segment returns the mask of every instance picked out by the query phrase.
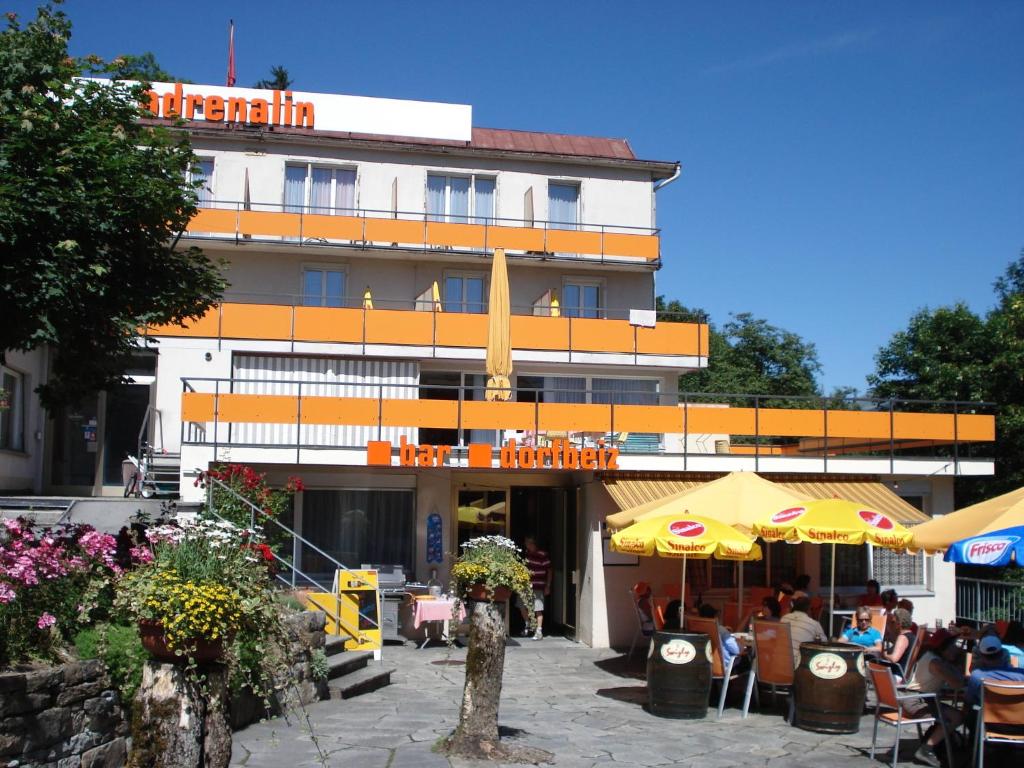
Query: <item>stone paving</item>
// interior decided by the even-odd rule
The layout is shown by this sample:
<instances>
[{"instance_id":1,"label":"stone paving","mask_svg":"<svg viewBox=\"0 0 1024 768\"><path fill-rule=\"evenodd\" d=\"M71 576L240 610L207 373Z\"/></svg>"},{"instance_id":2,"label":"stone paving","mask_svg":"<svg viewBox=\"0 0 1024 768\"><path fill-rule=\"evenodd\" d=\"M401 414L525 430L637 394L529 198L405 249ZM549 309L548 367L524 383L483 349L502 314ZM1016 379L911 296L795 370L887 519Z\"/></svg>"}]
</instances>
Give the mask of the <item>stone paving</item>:
<instances>
[{"instance_id":1,"label":"stone paving","mask_svg":"<svg viewBox=\"0 0 1024 768\"><path fill-rule=\"evenodd\" d=\"M500 718L504 734L517 742L549 751L560 768L683 766L710 768L742 766L776 766L828 768L883 766L868 759L872 719L865 717L859 734L832 736L811 733L786 725L780 711L742 717L736 703L728 706L721 720L716 720L712 709L707 720L685 721L653 717L643 707L646 697L640 652L630 668L616 651L592 649L554 637L538 642L517 639L508 646ZM431 751L435 742L455 728L463 683L465 650L434 644L421 651L411 647L387 646L384 651L385 665L398 668L389 687L351 700L330 700L307 707L328 766L371 768L466 768L488 764L448 759ZM321 764L306 728L278 719L251 726L235 734L232 765L254 768L296 768ZM907 734L901 752L902 760L911 765L916 739ZM895 731L887 727L879 736L887 759Z\"/></svg>"}]
</instances>

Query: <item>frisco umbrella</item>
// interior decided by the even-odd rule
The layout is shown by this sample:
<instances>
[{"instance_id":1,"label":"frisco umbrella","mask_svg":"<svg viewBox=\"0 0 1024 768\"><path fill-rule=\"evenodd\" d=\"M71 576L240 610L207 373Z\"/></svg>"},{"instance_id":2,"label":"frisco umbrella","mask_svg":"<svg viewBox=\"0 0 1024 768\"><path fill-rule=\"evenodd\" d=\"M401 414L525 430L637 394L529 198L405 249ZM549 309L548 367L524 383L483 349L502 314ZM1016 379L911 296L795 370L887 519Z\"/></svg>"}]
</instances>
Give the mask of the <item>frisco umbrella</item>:
<instances>
[{"instance_id":1,"label":"frisco umbrella","mask_svg":"<svg viewBox=\"0 0 1024 768\"><path fill-rule=\"evenodd\" d=\"M997 567L1013 565L1024 566L1024 526L1017 526L970 537L954 542L946 549L944 560L951 563Z\"/></svg>"},{"instance_id":2,"label":"frisco umbrella","mask_svg":"<svg viewBox=\"0 0 1024 768\"><path fill-rule=\"evenodd\" d=\"M919 549L931 553L945 550L954 543L965 539L1011 528L1024 527L1024 487L961 509L949 514L938 517L914 527L911 549Z\"/></svg>"},{"instance_id":3,"label":"frisco umbrella","mask_svg":"<svg viewBox=\"0 0 1024 768\"><path fill-rule=\"evenodd\" d=\"M906 549L912 538L912 533L888 516L856 502L835 498L808 501L779 511L754 524L753 533L768 541L798 541L832 545L830 603L830 616L835 604L835 544L858 545L869 544L895 550Z\"/></svg>"},{"instance_id":4,"label":"frisco umbrella","mask_svg":"<svg viewBox=\"0 0 1024 768\"><path fill-rule=\"evenodd\" d=\"M486 353L486 372L489 377L486 385L485 398L489 401L508 401L511 396L511 384L509 378L512 372L512 363L510 333L510 305L508 276L504 248L496 248L493 255L488 308L488 337Z\"/></svg>"}]
</instances>

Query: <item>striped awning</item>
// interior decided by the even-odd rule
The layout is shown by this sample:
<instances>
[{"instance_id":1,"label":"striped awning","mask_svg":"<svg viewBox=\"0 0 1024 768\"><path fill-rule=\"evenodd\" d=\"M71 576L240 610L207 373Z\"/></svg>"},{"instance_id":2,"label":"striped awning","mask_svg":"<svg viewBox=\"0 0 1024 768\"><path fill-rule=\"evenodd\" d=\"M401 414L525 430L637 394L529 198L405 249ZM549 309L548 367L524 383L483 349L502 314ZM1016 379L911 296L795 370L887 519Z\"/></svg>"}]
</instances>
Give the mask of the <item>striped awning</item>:
<instances>
[{"instance_id":1,"label":"striped awning","mask_svg":"<svg viewBox=\"0 0 1024 768\"><path fill-rule=\"evenodd\" d=\"M842 498L857 502L890 516L902 525L910 526L925 522L930 518L895 493L885 485L875 480L856 479L846 480L842 479L816 480L806 479L794 480L792 475L778 475L762 474L762 476L807 499L828 498ZM607 473L601 477L603 484L620 510L627 509L696 487L722 475L710 475L691 474L684 476L647 473Z\"/></svg>"}]
</instances>

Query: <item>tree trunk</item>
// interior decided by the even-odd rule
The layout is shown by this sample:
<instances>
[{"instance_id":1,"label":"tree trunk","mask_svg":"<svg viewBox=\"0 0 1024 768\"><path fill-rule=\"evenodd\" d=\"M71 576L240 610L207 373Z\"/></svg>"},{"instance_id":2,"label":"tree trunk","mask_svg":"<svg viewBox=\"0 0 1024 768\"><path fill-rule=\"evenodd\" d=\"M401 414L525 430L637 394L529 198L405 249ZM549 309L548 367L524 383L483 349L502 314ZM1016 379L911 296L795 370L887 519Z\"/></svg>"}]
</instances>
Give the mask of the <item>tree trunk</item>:
<instances>
[{"instance_id":1,"label":"tree trunk","mask_svg":"<svg viewBox=\"0 0 1024 768\"><path fill-rule=\"evenodd\" d=\"M459 724L449 741L449 752L470 757L490 757L498 748L498 712L505 655L505 625L499 604L481 601L473 604L470 634L466 665L466 677Z\"/></svg>"}]
</instances>

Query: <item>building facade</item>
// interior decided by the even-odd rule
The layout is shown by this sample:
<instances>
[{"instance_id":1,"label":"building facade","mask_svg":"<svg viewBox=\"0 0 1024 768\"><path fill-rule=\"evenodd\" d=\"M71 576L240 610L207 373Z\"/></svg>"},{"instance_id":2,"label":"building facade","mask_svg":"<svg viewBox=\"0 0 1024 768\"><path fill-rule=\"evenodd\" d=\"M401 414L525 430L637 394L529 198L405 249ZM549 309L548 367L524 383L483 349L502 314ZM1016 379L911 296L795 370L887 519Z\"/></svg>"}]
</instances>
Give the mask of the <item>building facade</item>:
<instances>
[{"instance_id":1,"label":"building facade","mask_svg":"<svg viewBox=\"0 0 1024 768\"><path fill-rule=\"evenodd\" d=\"M555 573L546 626L594 646L628 644L636 625L628 589L636 581L677 582L678 562L631 560L608 551L604 517L620 508L737 470L752 470L816 496L848 495L912 523L953 509L952 480L959 474L991 474L992 417L951 405L773 401L769 398L691 396L678 392L678 376L708 365L708 326L655 311L655 276L663 261L683 256L662 252L656 200L681 173L678 163L637 159L626 140L475 128L469 106L156 83L149 103L156 117L183 114L197 158L201 208L181 240L222 261L230 286L219 306L188 326L149 328L131 383L45 420L31 396L32 384L45 379L45 353L8 358L16 405L0 433L0 472L7 490L119 495L122 461L143 438L176 463L174 489L186 501L203 498L195 479L201 470L227 461L251 465L278 482L298 473L306 483L293 512L296 561L306 573L328 573L326 554L348 566L400 566L410 580L445 579L459 542L479 534L534 535L552 555ZM952 618L952 570L925 557L849 549L836 564L844 589L854 590L871 574L911 596L925 615ZM507 254L513 391L508 401L485 400L489 287L495 248ZM824 547L772 545L764 562L745 565L747 584L828 572ZM690 572L710 597L726 593L738 578L734 563L693 563Z\"/></svg>"}]
</instances>

